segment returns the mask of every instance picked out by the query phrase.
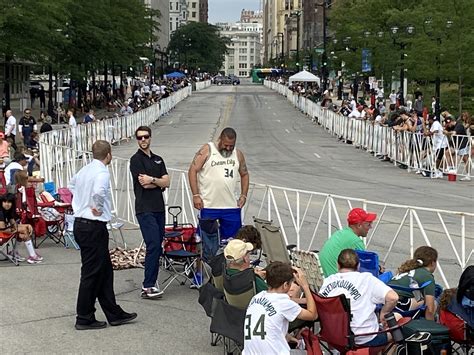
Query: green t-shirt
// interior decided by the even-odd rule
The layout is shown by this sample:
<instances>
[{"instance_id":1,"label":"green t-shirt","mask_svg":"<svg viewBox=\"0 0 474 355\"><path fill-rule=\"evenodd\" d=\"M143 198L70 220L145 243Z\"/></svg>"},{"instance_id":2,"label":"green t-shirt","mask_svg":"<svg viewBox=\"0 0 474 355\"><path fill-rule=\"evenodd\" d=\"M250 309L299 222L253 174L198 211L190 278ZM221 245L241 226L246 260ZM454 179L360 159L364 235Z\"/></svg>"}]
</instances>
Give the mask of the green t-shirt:
<instances>
[{"instance_id":1,"label":"green t-shirt","mask_svg":"<svg viewBox=\"0 0 474 355\"><path fill-rule=\"evenodd\" d=\"M425 267L421 267L405 273L395 275L389 282L388 285L397 285L405 287L410 287L410 283L412 279L416 281L419 286L428 281L433 281L422 290L424 296L428 295L433 297L435 294L435 281L433 276ZM411 292L395 289L394 290L399 296L407 298L413 298L414 296Z\"/></svg>"},{"instance_id":2,"label":"green t-shirt","mask_svg":"<svg viewBox=\"0 0 474 355\"><path fill-rule=\"evenodd\" d=\"M337 264L337 260L340 253L343 249L365 250L365 246L361 238L355 234L353 230L349 227L346 227L337 231L324 243L323 247L319 253L319 257L325 278L335 273L336 274L338 270Z\"/></svg>"},{"instance_id":3,"label":"green t-shirt","mask_svg":"<svg viewBox=\"0 0 474 355\"><path fill-rule=\"evenodd\" d=\"M259 292L268 290L268 287L266 283L259 275L255 274L255 281L256 293L260 293ZM227 269L227 271L228 275L232 275L236 274L240 272L240 270L231 268Z\"/></svg>"}]
</instances>

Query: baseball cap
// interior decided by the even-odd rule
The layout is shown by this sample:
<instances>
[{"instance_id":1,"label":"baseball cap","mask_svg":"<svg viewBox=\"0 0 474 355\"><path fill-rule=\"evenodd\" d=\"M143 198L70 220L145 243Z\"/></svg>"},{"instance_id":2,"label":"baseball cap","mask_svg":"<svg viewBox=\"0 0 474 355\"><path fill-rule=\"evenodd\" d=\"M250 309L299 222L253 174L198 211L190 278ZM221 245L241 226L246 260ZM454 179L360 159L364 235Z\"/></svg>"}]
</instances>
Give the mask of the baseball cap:
<instances>
[{"instance_id":1,"label":"baseball cap","mask_svg":"<svg viewBox=\"0 0 474 355\"><path fill-rule=\"evenodd\" d=\"M234 239L230 241L229 241L227 245L224 249L224 255L226 259L233 260L238 260L243 258L249 251L253 250L253 246L251 243L245 242L239 239Z\"/></svg>"},{"instance_id":2,"label":"baseball cap","mask_svg":"<svg viewBox=\"0 0 474 355\"><path fill-rule=\"evenodd\" d=\"M353 208L349 213L347 217L348 225L352 225L364 222L372 222L376 219L377 215L374 213L369 213L364 210L360 208Z\"/></svg>"}]
</instances>

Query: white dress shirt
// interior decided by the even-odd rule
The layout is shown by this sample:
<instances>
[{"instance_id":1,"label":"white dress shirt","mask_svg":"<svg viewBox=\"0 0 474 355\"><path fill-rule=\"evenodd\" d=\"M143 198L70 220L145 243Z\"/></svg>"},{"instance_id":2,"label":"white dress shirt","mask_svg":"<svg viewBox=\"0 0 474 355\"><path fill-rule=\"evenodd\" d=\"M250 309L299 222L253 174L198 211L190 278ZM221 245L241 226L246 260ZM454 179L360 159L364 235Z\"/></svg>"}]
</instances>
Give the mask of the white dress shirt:
<instances>
[{"instance_id":1,"label":"white dress shirt","mask_svg":"<svg viewBox=\"0 0 474 355\"><path fill-rule=\"evenodd\" d=\"M73 195L72 206L75 218L83 218L107 222L111 220L111 204L110 181L110 175L108 169L101 161L94 159L91 163L81 169L71 180L68 186ZM96 208L103 213L99 216L94 216L91 208Z\"/></svg>"},{"instance_id":2,"label":"white dress shirt","mask_svg":"<svg viewBox=\"0 0 474 355\"><path fill-rule=\"evenodd\" d=\"M8 136L11 134L15 135L16 137L17 132L16 123L16 119L12 114L7 120L6 124L5 125L5 135Z\"/></svg>"}]
</instances>

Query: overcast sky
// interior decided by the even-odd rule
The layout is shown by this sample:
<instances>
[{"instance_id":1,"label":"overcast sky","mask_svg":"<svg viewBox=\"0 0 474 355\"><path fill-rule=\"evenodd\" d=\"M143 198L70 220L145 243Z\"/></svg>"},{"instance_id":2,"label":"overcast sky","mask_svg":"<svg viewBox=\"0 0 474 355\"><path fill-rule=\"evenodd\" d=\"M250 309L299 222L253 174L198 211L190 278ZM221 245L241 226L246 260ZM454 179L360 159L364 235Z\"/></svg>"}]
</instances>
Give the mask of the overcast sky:
<instances>
[{"instance_id":1,"label":"overcast sky","mask_svg":"<svg viewBox=\"0 0 474 355\"><path fill-rule=\"evenodd\" d=\"M242 9L253 10L258 10L259 8L260 0L209 0L209 23L224 22L237 22L240 18L240 13Z\"/></svg>"}]
</instances>

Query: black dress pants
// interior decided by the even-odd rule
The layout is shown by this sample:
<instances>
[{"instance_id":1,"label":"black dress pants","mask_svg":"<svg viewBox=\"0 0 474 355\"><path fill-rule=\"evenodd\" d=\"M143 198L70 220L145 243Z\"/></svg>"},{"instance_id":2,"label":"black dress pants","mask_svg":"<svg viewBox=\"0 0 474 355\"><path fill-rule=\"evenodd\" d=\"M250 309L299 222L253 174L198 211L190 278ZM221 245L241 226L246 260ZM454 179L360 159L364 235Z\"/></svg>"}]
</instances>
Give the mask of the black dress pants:
<instances>
[{"instance_id":1,"label":"black dress pants","mask_svg":"<svg viewBox=\"0 0 474 355\"><path fill-rule=\"evenodd\" d=\"M76 218L74 225L74 236L80 248L82 265L81 270L81 275L77 303L77 315L76 322L79 324L87 324L95 320L95 300L98 299L100 305L106 317L109 322L119 319L123 312L122 308L117 305L113 287L113 270L108 248L109 241L107 228L105 222L95 221L80 218Z\"/></svg>"}]
</instances>

